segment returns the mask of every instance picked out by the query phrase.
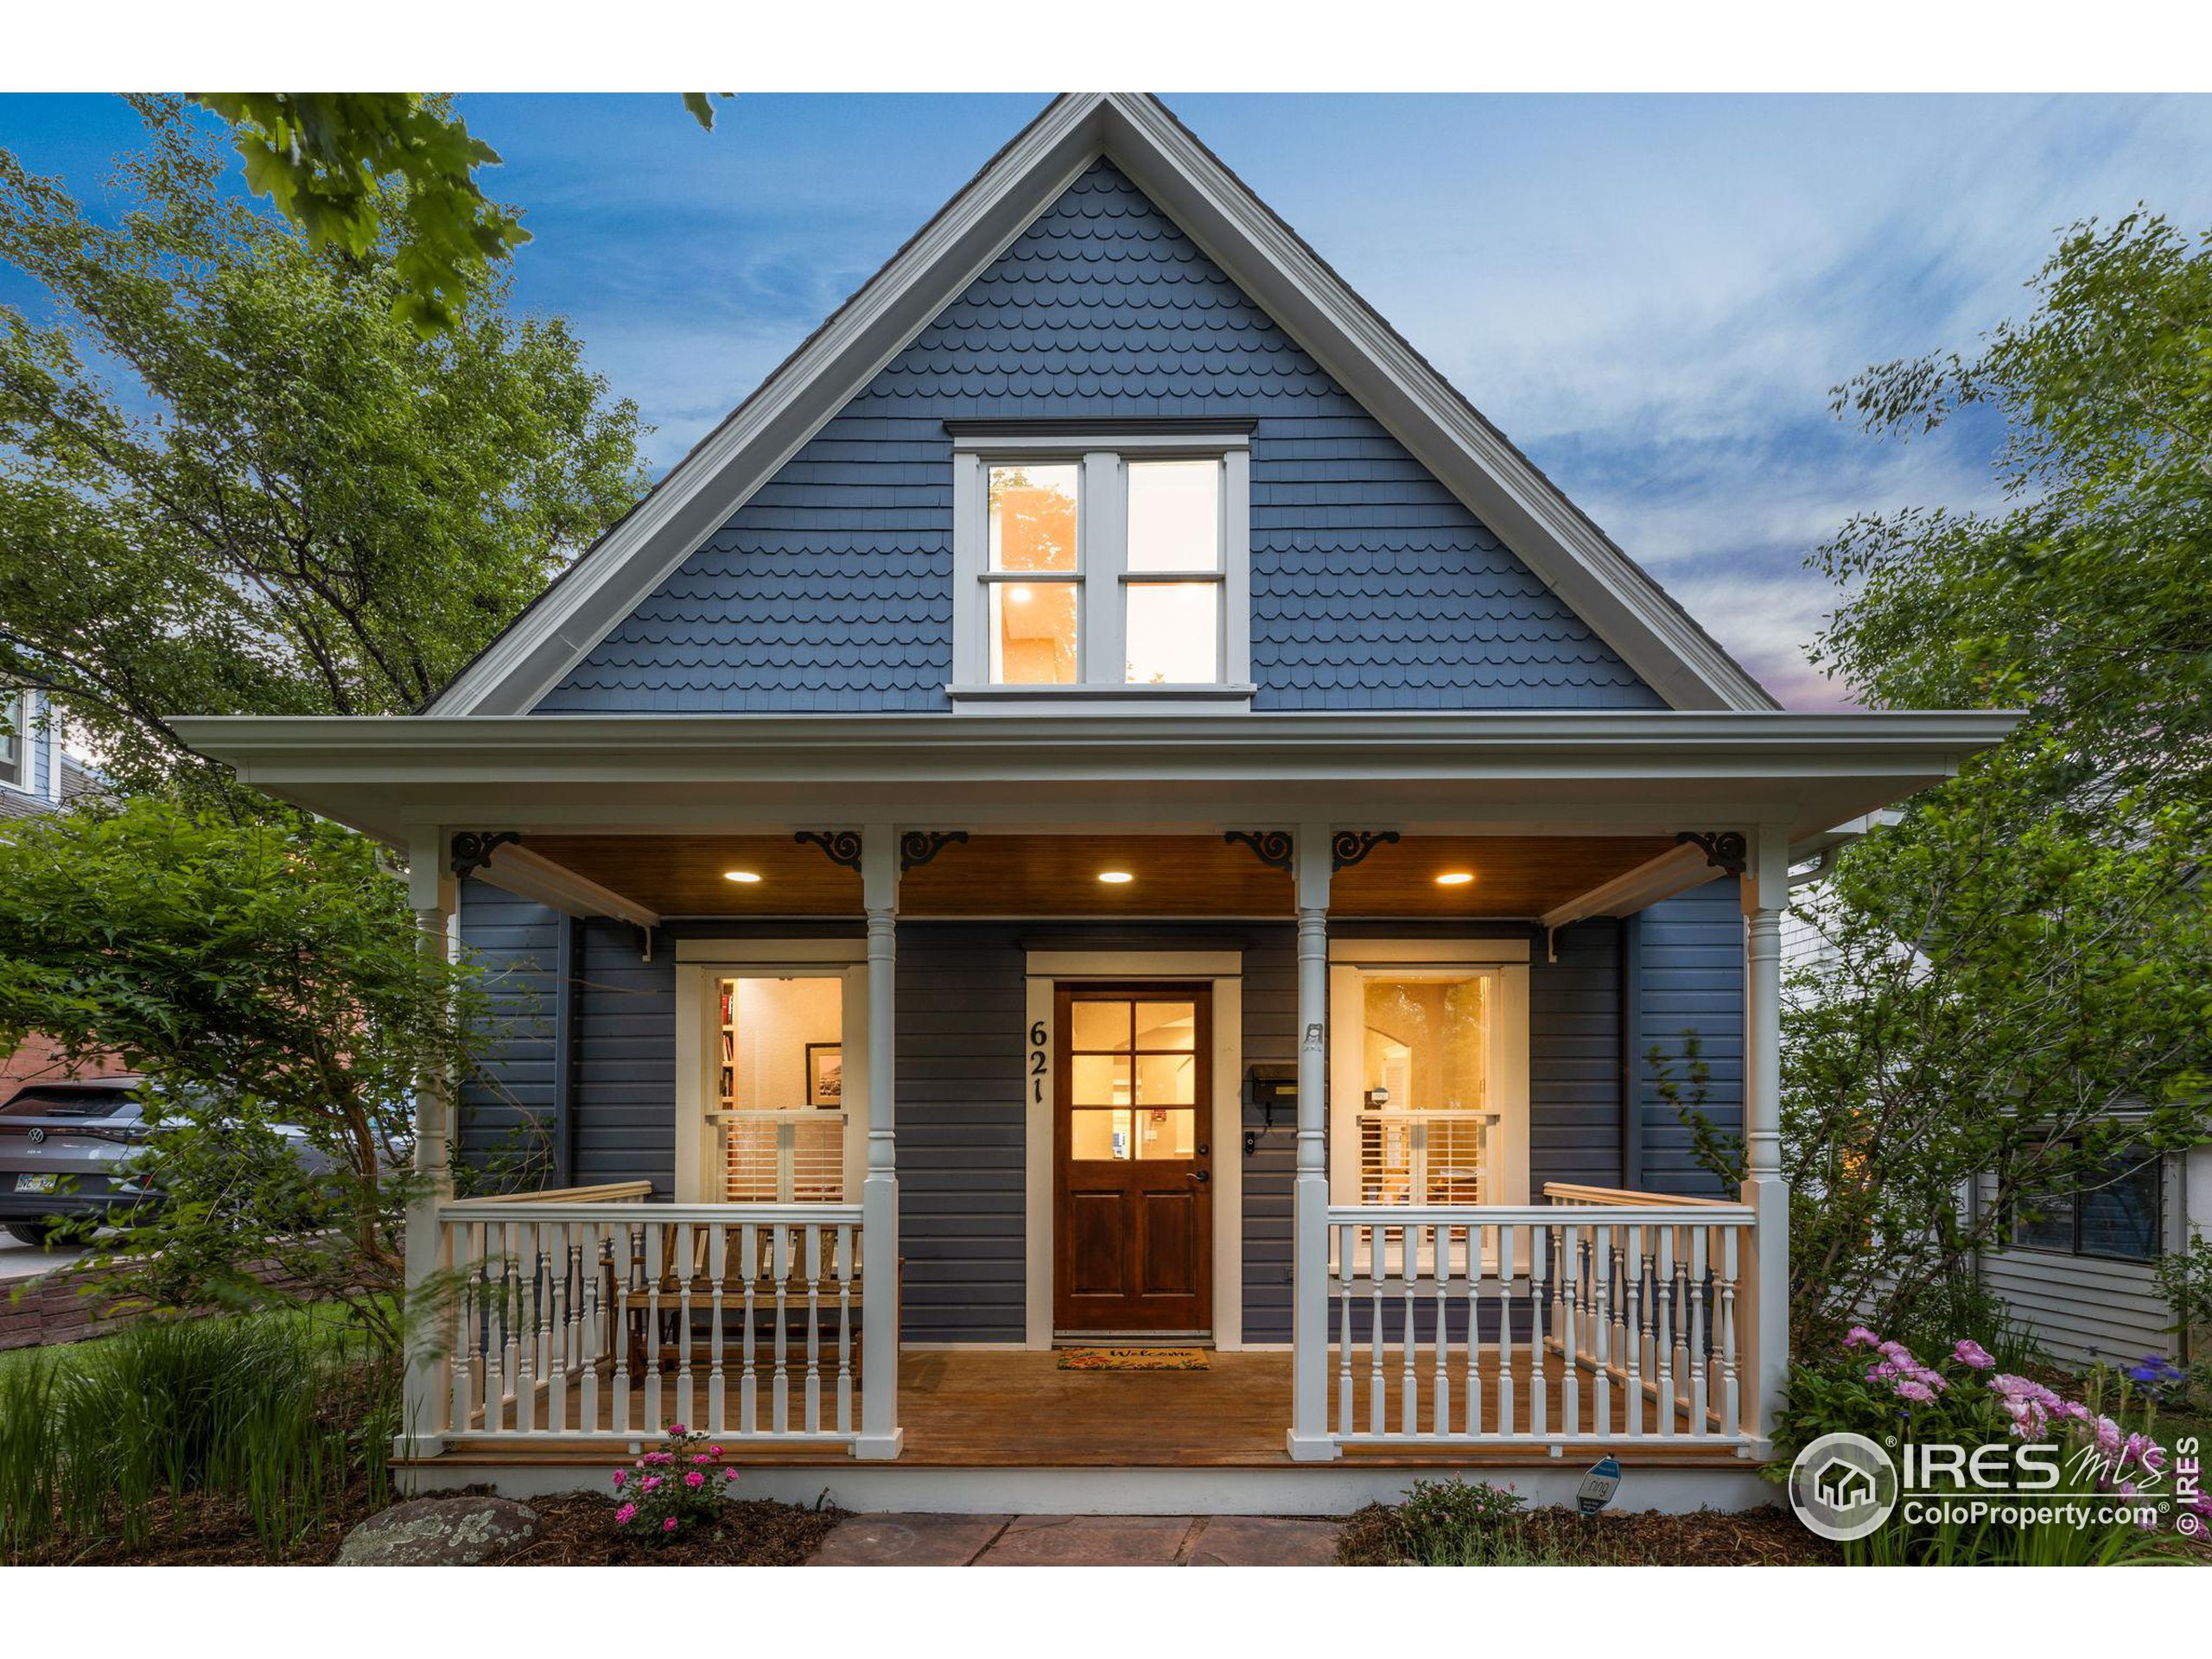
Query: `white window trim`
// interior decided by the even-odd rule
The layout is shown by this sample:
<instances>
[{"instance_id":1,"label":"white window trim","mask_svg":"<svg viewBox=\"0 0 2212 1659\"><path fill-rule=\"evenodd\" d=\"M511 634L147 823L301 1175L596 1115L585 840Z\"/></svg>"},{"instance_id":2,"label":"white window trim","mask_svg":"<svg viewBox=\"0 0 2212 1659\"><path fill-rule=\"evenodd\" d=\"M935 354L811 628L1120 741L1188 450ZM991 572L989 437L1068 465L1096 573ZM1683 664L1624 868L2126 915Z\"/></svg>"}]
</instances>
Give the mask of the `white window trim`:
<instances>
[{"instance_id":1,"label":"white window trim","mask_svg":"<svg viewBox=\"0 0 2212 1659\"><path fill-rule=\"evenodd\" d=\"M707 1115L719 1100L715 1039L720 1028L716 1005L717 982L726 977L824 977L842 980L841 1037L844 1067L845 1114L842 1170L848 1202L856 1202L866 1171L866 1149L870 1113L870 1082L868 1064L868 969L863 961L824 950L824 945L844 946L843 941L750 939L741 942L680 940L676 976L674 1199L680 1203L721 1203L723 1190L710 1190L706 1182L709 1160Z\"/></svg>"},{"instance_id":2,"label":"white window trim","mask_svg":"<svg viewBox=\"0 0 2212 1659\"><path fill-rule=\"evenodd\" d=\"M1249 553L1250 520L1249 435L1232 432L1071 434L957 434L954 439L954 676L946 690L957 707L996 710L1013 704L1082 701L1153 709L1249 702L1251 696ZM1173 580L1174 572L1130 574L1126 568L1126 463L1131 459L1217 459L1223 463L1222 680L1201 684L1135 685L1099 673L1097 665L1125 663L1123 587L1131 581ZM1081 464L1077 529L1081 682L1065 685L1001 685L989 681L987 468L994 461L1049 459ZM1094 603L1100 594L1111 594L1111 603Z\"/></svg>"},{"instance_id":3,"label":"white window trim","mask_svg":"<svg viewBox=\"0 0 2212 1659\"><path fill-rule=\"evenodd\" d=\"M1511 960L1505 952L1516 941L1414 942L1416 941L1332 941L1329 1117L1327 1134L1331 1203L1348 1205L1360 1203L1357 1114L1363 1092L1362 1082L1363 982L1368 977L1445 969L1492 977L1497 996L1491 1058L1494 1087L1487 1109L1497 1114L1498 1142L1494 1166L1499 1192L1484 1202L1519 1206L1529 1203L1529 969L1526 960Z\"/></svg>"},{"instance_id":4,"label":"white window trim","mask_svg":"<svg viewBox=\"0 0 2212 1659\"><path fill-rule=\"evenodd\" d=\"M28 688L0 688L0 699L13 703L12 716L22 774L19 782L0 775L0 790L41 798L58 798L58 791L41 792L37 785L39 768L35 747L42 735L48 739L50 752L48 774L50 785L59 785L58 747L52 729L41 734L35 709L35 693Z\"/></svg>"}]
</instances>

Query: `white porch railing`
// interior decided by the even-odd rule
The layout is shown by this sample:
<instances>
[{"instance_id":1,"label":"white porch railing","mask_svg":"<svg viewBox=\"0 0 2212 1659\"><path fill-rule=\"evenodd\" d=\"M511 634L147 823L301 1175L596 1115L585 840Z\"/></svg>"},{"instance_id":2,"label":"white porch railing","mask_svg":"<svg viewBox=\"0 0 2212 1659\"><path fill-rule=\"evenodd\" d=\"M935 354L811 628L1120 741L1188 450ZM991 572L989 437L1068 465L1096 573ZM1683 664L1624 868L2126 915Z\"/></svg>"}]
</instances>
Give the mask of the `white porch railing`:
<instances>
[{"instance_id":1,"label":"white porch railing","mask_svg":"<svg viewBox=\"0 0 2212 1659\"><path fill-rule=\"evenodd\" d=\"M864 1283L861 1208L856 1205L661 1205L518 1198L453 1201L438 1208L439 1288L450 1375L440 1430L449 1437L649 1440L679 1421L729 1441L849 1445L857 1431ZM879 1317L897 1318L889 1286Z\"/></svg>"},{"instance_id":2,"label":"white porch railing","mask_svg":"<svg viewBox=\"0 0 2212 1659\"><path fill-rule=\"evenodd\" d=\"M1745 1206L1586 1188L1572 1194L1583 1201L1526 1207L1331 1206L1327 1211L1331 1271L1329 1425L1342 1448L1535 1446L1559 1447L1672 1440L1748 1446L1741 1405L1738 1283L1751 1248L1753 1211Z\"/></svg>"}]
</instances>

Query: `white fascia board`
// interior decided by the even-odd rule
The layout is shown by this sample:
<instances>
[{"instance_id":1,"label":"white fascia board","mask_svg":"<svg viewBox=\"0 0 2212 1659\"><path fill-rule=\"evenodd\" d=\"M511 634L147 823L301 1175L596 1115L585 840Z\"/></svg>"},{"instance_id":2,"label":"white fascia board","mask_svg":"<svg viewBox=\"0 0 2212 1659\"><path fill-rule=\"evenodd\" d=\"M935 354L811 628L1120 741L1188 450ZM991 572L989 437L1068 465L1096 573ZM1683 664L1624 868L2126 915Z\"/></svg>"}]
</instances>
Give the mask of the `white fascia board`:
<instances>
[{"instance_id":1,"label":"white fascia board","mask_svg":"<svg viewBox=\"0 0 2212 1659\"><path fill-rule=\"evenodd\" d=\"M457 717L194 716L168 722L194 748L234 766L250 784L304 779L391 782L464 779L738 781L748 778L1305 777L1389 766L1440 777L1744 776L1782 779L1949 772L1965 755L1999 743L2021 717L2016 712L1743 713L1706 711L1178 714L1174 718L1072 709L1018 722L910 715L479 716Z\"/></svg>"},{"instance_id":2,"label":"white fascia board","mask_svg":"<svg viewBox=\"0 0 2212 1659\"><path fill-rule=\"evenodd\" d=\"M658 925L658 913L517 844L499 848L487 864L474 873L471 878L569 915L587 918L613 917L650 930Z\"/></svg>"},{"instance_id":3,"label":"white fascia board","mask_svg":"<svg viewBox=\"0 0 2212 1659\"><path fill-rule=\"evenodd\" d=\"M431 715L510 715L529 710L747 500L1014 241L1097 155L1098 94L1081 94L1057 99L721 426L708 436L429 706Z\"/></svg>"}]
</instances>

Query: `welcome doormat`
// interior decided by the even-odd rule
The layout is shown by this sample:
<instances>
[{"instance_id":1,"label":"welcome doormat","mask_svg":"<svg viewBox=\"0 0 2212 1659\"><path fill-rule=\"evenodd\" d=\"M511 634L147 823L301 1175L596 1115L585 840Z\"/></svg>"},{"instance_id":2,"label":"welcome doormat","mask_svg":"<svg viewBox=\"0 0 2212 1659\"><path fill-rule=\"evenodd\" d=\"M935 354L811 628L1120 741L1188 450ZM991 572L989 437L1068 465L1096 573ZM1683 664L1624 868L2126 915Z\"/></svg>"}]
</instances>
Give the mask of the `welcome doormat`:
<instances>
[{"instance_id":1,"label":"welcome doormat","mask_svg":"<svg viewBox=\"0 0 2212 1659\"><path fill-rule=\"evenodd\" d=\"M1211 1352L1203 1349L1182 1347L1089 1347L1060 1350L1058 1354L1058 1368L1064 1370L1096 1371L1116 1370L1159 1371L1200 1371L1211 1370Z\"/></svg>"}]
</instances>

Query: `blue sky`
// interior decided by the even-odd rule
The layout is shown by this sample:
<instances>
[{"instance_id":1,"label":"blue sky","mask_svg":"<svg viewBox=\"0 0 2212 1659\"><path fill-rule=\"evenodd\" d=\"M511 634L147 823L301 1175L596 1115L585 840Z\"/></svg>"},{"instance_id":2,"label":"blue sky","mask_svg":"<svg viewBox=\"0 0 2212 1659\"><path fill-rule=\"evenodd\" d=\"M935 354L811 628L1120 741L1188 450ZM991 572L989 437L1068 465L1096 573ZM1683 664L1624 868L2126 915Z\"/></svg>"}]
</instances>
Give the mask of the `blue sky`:
<instances>
[{"instance_id":1,"label":"blue sky","mask_svg":"<svg viewBox=\"0 0 2212 1659\"><path fill-rule=\"evenodd\" d=\"M1176 96L1175 111L1478 405L1789 703L1817 708L1840 697L1802 655L1832 595L1802 559L1852 512L1913 504L1982 505L1989 499L1986 429L1910 444L1875 443L1827 415L1827 388L1872 361L1958 346L2024 303L2021 287L2067 222L2146 203L2192 229L2212 222L2212 98L1450 97ZM1043 104L1039 96L747 96L725 106L713 135L700 133L672 97L468 96L463 111L505 160L490 182L536 234L516 260L519 302L570 316L596 367L644 410L656 470L671 463L855 287ZM137 124L112 98L0 97L0 143L89 193ZM30 303L22 281L0 270L0 301Z\"/></svg>"}]
</instances>

